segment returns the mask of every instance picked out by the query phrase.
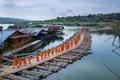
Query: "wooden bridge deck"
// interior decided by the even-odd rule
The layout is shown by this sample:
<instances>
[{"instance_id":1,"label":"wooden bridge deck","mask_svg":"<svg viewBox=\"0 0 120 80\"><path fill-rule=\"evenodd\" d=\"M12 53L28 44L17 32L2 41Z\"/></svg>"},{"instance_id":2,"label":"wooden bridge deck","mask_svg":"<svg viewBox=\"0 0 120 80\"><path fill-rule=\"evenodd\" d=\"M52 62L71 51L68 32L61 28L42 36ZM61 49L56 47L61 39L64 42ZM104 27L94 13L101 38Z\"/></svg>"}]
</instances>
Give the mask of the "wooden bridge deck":
<instances>
[{"instance_id":1,"label":"wooden bridge deck","mask_svg":"<svg viewBox=\"0 0 120 80\"><path fill-rule=\"evenodd\" d=\"M23 72L21 73L27 74L38 77L43 77L47 76L45 74L41 74L27 70L29 68L37 68L39 69L48 71L53 72L57 72L59 69L64 68L69 64L73 62L78 59L80 59L83 55L87 54L87 52L85 53L90 45L90 40L89 42L90 36L90 34L89 34L85 32L85 34L84 32L81 36L81 39L77 45L73 47L72 47L65 51L50 57L43 60L41 60L38 62L37 63L35 58L32 58L31 63L31 64L25 66L21 66L18 68L12 68L12 64L11 66L7 66L1 69L0 70L1 71L2 71L0 74L0 76L4 76L14 73L19 72ZM57 69L58 68L54 69L49 67L45 67L45 65L53 66L57 66L59 68ZM44 64L42 66L38 65L40 64ZM87 44L86 42L88 41L89 43ZM86 38L89 37L88 39ZM83 54L84 53L86 54Z\"/></svg>"},{"instance_id":2,"label":"wooden bridge deck","mask_svg":"<svg viewBox=\"0 0 120 80\"><path fill-rule=\"evenodd\" d=\"M13 64L13 60L9 59L6 58L1 56L0 59L5 60L9 62L12 62Z\"/></svg>"}]
</instances>

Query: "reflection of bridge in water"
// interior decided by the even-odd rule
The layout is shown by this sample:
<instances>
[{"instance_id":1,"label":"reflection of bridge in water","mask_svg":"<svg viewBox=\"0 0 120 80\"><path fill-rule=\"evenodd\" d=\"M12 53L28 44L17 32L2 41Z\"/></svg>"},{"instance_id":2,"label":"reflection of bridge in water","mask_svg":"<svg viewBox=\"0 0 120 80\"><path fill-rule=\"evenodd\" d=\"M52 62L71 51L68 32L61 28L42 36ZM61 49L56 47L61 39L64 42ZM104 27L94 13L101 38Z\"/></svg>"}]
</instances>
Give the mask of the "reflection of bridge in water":
<instances>
[{"instance_id":1,"label":"reflection of bridge in water","mask_svg":"<svg viewBox=\"0 0 120 80\"><path fill-rule=\"evenodd\" d=\"M77 60L81 58L85 55L91 52L91 48L90 47L91 43L91 39L90 32L85 30L86 31L79 32L81 31L79 31L72 36L69 40L69 41L56 47L51 49L49 53L49 50L45 51L46 52L41 52L35 56L31 58L31 62L30 65L26 59L26 62L25 62L20 65L16 60L18 60L19 59L14 59L14 69L12 65L8 66L4 66L4 67L0 69L1 73L0 71L1 78L5 79L20 80L27 80L25 79L32 80L28 78L28 76L24 77L23 78L23 73L24 75L24 76L27 75L32 76L38 79L38 80L42 78L44 78L49 75L49 74L54 73L61 69L61 68L65 68L68 64L72 63ZM18 67L19 65L19 69Z\"/></svg>"},{"instance_id":2,"label":"reflection of bridge in water","mask_svg":"<svg viewBox=\"0 0 120 80\"><path fill-rule=\"evenodd\" d=\"M116 51L120 49L120 40L119 38L117 42L119 43L117 44L115 44L115 42L116 38L114 38L112 45L113 46L115 47L112 51L119 56L120 56L120 53Z\"/></svg>"},{"instance_id":3,"label":"reflection of bridge in water","mask_svg":"<svg viewBox=\"0 0 120 80\"><path fill-rule=\"evenodd\" d=\"M113 42L112 45L116 48L112 50L113 52L119 56L120 56L120 52L119 54L116 50L120 49L120 28L117 26L113 28L114 36ZM115 42L118 42L118 44L115 44ZM116 41L117 40L119 41Z\"/></svg>"},{"instance_id":4,"label":"reflection of bridge in water","mask_svg":"<svg viewBox=\"0 0 120 80\"><path fill-rule=\"evenodd\" d=\"M113 39L112 43L110 44L115 48L111 51L113 52L119 56L120 56L120 53L116 50L120 50L120 28L118 27L114 27L116 28L104 28L100 29L102 28L98 29L93 29L89 30L93 33L96 33L100 35L104 34L109 35L114 35L110 37L106 40L105 41L105 42L111 39ZM117 43L117 44L116 45L116 43Z\"/></svg>"}]
</instances>

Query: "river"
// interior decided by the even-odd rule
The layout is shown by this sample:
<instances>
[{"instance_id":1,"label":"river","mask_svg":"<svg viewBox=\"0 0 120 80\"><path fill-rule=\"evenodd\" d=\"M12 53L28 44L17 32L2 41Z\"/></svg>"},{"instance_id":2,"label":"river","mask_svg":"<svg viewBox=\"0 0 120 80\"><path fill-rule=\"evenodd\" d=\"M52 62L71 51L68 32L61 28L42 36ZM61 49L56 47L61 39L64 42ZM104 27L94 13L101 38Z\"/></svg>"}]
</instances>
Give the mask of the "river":
<instances>
[{"instance_id":1,"label":"river","mask_svg":"<svg viewBox=\"0 0 120 80\"><path fill-rule=\"evenodd\" d=\"M76 32L79 30L80 30L81 27L71 26L73 27L65 26L63 32L64 33L66 33L62 36L58 37L53 36L46 39L46 41L44 41L42 46L44 46L40 48L43 52L43 50L52 49L50 48L55 47L60 44L61 44L67 40L69 38Z\"/></svg>"},{"instance_id":2,"label":"river","mask_svg":"<svg viewBox=\"0 0 120 80\"><path fill-rule=\"evenodd\" d=\"M120 48L116 49L115 52L113 51L116 47L115 48L112 44L114 36L113 34L109 34L112 32L106 33L102 32L98 33L100 32L96 33L92 33L92 43L91 47L92 49L92 53L86 56L85 56L80 60L78 60L72 64L68 65L65 69L62 69L58 72L51 75L44 79L42 80L120 80L120 52ZM52 44L52 46L56 46L56 45L61 43L65 40L80 28L81 27L66 27L64 31L66 33L64 37L63 35L63 40L58 41L58 40L49 44L49 45L45 47L45 49L49 48ZM118 44L118 38L116 38L115 45L119 45L120 47L120 44Z\"/></svg>"},{"instance_id":3,"label":"river","mask_svg":"<svg viewBox=\"0 0 120 80\"><path fill-rule=\"evenodd\" d=\"M91 33L92 37L92 43L91 45L92 53L87 55L87 56L82 57L81 59L76 61L72 64L68 65L66 68L62 69L56 73L54 73L46 78L41 80L120 80L120 47L120 43L118 43L118 37L116 37L115 41L114 46L112 45L114 37L114 34L112 34L112 31L103 31L99 32ZM49 38L45 41L40 49L40 50L44 50L51 49L51 48L63 43L66 40L71 36L82 27L70 26L72 27L66 26L64 30L62 31L66 34L61 37L51 37ZM119 46L119 48L114 47L116 46Z\"/></svg>"}]
</instances>

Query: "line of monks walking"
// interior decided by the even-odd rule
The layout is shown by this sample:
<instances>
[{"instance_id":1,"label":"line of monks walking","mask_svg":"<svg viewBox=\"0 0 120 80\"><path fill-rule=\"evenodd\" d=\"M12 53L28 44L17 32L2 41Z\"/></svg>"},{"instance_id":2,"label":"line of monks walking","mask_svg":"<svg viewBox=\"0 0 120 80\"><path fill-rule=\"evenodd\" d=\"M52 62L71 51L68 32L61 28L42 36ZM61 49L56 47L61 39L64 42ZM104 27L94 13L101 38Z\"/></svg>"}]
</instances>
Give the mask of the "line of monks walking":
<instances>
[{"instance_id":1,"label":"line of monks walking","mask_svg":"<svg viewBox=\"0 0 120 80\"><path fill-rule=\"evenodd\" d=\"M79 33L75 38L75 39L71 41L67 41L67 42L60 45L54 48L42 51L42 52L36 54L35 58L36 60L34 61L38 62L45 59L60 53L66 50L67 50L72 47L78 44L78 43L81 38L81 33ZM29 55L29 56L21 58L19 58L15 55L14 54L13 68L27 65L31 64L32 58L33 57ZM85 30L84 26L81 30Z\"/></svg>"}]
</instances>

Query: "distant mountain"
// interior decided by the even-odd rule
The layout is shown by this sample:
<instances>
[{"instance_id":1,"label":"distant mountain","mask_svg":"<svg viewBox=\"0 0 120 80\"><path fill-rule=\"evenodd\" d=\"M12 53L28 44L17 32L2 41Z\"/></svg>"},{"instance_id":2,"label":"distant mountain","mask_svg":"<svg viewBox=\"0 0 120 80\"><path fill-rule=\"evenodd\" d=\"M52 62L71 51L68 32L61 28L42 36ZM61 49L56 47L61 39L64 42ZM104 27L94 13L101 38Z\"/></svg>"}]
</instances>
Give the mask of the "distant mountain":
<instances>
[{"instance_id":1,"label":"distant mountain","mask_svg":"<svg viewBox=\"0 0 120 80\"><path fill-rule=\"evenodd\" d=\"M0 17L0 22L23 22L21 21L25 22L23 21L29 21L27 20L15 18L4 17Z\"/></svg>"}]
</instances>

